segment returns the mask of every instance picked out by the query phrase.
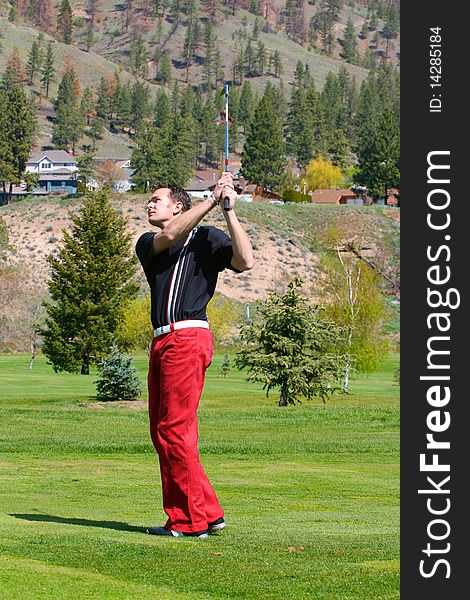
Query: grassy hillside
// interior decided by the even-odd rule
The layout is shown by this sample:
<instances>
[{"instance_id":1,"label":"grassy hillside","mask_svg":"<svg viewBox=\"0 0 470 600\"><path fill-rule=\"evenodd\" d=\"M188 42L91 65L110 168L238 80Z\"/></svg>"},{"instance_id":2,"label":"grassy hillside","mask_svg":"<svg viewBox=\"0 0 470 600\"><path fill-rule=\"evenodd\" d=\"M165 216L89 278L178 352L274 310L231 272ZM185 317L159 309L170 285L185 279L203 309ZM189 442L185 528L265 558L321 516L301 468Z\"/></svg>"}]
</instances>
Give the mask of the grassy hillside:
<instances>
[{"instance_id":1,"label":"grassy hillside","mask_svg":"<svg viewBox=\"0 0 470 600\"><path fill-rule=\"evenodd\" d=\"M98 53L92 52L86 52L74 46L64 44L53 39L45 34L45 43L52 40L55 63L56 75L50 86L49 99L39 98L37 80L31 91L37 97L39 128L39 134L34 147L38 148L50 145L52 129L52 119L55 115L52 103L57 94L58 85L62 76L65 63L70 59L74 65L79 77L82 88L88 85L97 86L101 78L110 76L118 70L123 81L130 80L132 76L117 65ZM25 64L32 44L38 37L38 30L28 25L10 23L0 17L0 29L4 32L2 41L3 51L0 55L0 73L4 70L8 58L13 48L17 48ZM133 142L129 137L119 134L112 134L106 131L103 140L99 140L97 144L97 158L103 157L114 158L129 158Z\"/></svg>"}]
</instances>

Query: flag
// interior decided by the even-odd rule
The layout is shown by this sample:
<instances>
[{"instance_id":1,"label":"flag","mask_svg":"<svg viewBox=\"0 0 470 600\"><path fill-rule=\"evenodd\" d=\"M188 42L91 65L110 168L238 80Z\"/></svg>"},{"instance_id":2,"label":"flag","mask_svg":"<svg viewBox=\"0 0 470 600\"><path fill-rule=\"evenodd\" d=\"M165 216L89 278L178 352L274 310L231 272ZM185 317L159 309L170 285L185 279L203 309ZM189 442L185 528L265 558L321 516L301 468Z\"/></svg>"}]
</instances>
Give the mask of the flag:
<instances>
[{"instance_id":1,"label":"flag","mask_svg":"<svg viewBox=\"0 0 470 600\"><path fill-rule=\"evenodd\" d=\"M221 110L217 115L213 121L214 122L218 125L225 123L226 119L226 115L225 110ZM232 123L232 118L229 114L228 119L228 121L229 127Z\"/></svg>"}]
</instances>

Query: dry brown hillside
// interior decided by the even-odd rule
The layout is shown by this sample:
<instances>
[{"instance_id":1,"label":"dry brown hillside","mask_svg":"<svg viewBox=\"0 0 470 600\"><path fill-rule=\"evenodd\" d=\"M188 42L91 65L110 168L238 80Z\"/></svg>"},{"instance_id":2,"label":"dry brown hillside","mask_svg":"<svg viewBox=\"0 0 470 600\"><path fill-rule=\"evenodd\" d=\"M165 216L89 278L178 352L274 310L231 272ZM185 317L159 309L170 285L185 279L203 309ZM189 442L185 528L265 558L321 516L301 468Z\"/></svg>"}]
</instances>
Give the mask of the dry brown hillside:
<instances>
[{"instance_id":1,"label":"dry brown hillside","mask_svg":"<svg viewBox=\"0 0 470 600\"><path fill-rule=\"evenodd\" d=\"M260 223L254 223L241 216L240 218L253 243L256 261L255 267L249 272L238 275L226 271L219 278L218 291L231 298L244 302L252 302L266 297L268 291L276 288L297 273L312 283L314 276L316 255L304 248L299 247L297 242L275 234L271 229ZM10 243L14 246L16 251L8 257L12 263L21 263L26 265L31 275L30 287L45 290L48 273L48 268L45 258L47 254L56 252L64 231L71 226L70 214L78 210L79 200L67 201L51 198L47 200L36 200L26 201L2 208L1 213L9 230ZM114 205L127 219L134 243L143 232L151 229L146 220L146 196L126 196L115 194L113 198ZM213 212L203 222L224 229L225 223L222 215ZM147 285L139 268L140 277L144 290Z\"/></svg>"}]
</instances>

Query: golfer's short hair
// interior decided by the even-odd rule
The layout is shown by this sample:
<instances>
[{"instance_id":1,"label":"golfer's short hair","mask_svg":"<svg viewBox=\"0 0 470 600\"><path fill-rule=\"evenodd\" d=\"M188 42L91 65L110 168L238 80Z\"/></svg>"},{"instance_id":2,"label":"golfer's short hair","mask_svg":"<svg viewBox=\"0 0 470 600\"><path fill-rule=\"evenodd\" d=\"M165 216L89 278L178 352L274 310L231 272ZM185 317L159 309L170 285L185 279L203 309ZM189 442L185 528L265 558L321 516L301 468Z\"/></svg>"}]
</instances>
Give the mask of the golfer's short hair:
<instances>
[{"instance_id":1,"label":"golfer's short hair","mask_svg":"<svg viewBox=\"0 0 470 600\"><path fill-rule=\"evenodd\" d=\"M170 190L170 195L172 199L176 202L181 202L183 206L183 212L189 210L191 207L191 197L184 189L179 186L172 184L163 183L159 183L152 186L152 193L158 189L166 188Z\"/></svg>"}]
</instances>

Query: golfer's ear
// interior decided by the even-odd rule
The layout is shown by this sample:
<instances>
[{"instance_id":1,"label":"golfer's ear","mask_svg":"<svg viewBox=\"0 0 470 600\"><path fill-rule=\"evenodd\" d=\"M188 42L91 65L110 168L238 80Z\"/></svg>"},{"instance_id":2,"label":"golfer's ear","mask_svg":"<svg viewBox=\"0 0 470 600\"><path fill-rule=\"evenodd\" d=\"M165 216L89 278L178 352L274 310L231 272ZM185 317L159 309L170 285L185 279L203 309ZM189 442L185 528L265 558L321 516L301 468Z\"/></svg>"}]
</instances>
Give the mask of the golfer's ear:
<instances>
[{"instance_id":1,"label":"golfer's ear","mask_svg":"<svg viewBox=\"0 0 470 600\"><path fill-rule=\"evenodd\" d=\"M174 203L174 215L178 214L178 213L182 212L183 206L182 202L178 201Z\"/></svg>"}]
</instances>

